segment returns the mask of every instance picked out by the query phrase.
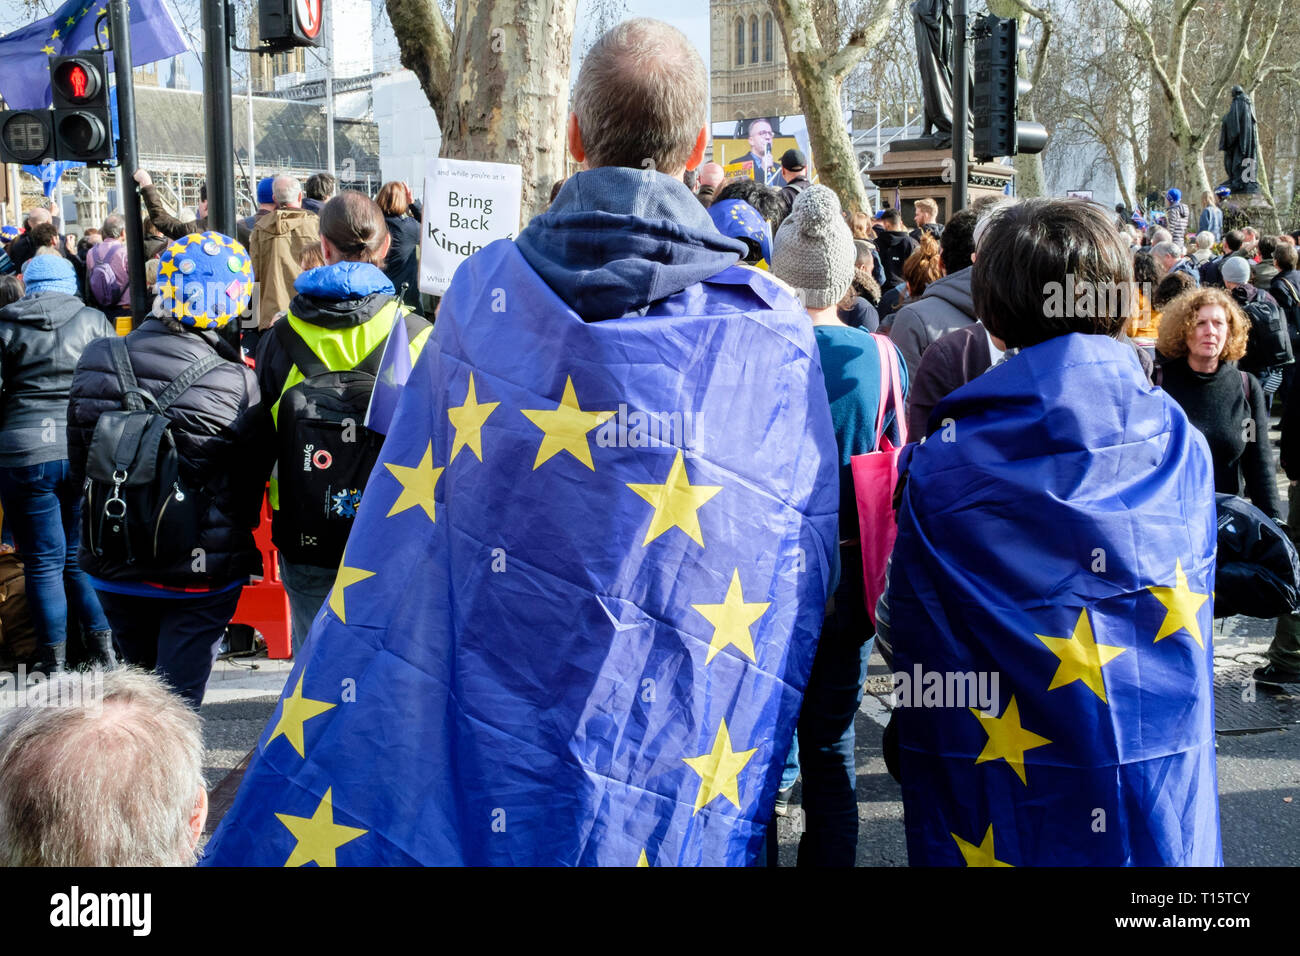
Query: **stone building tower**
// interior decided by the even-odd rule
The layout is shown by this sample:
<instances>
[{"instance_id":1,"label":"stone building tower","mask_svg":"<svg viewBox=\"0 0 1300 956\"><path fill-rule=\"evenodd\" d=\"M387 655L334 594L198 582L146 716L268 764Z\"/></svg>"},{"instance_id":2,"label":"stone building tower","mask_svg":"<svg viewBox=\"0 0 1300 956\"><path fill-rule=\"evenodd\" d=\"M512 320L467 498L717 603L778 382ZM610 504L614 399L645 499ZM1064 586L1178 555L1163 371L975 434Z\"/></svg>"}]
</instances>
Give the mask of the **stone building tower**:
<instances>
[{"instance_id":1,"label":"stone building tower","mask_svg":"<svg viewBox=\"0 0 1300 956\"><path fill-rule=\"evenodd\" d=\"M711 114L713 124L764 116L792 115L800 112L797 94L791 77L779 27L772 14L770 4L764 0L710 0L711 65Z\"/></svg>"}]
</instances>

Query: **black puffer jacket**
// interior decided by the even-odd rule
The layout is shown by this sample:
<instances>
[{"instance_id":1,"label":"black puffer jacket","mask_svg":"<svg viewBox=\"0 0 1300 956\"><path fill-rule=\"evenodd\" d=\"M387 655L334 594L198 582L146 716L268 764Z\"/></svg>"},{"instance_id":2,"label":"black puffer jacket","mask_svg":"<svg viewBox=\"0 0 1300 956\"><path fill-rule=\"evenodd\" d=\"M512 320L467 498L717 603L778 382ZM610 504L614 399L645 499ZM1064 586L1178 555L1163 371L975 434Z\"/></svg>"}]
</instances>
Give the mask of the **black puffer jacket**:
<instances>
[{"instance_id":1,"label":"black puffer jacket","mask_svg":"<svg viewBox=\"0 0 1300 956\"><path fill-rule=\"evenodd\" d=\"M107 580L138 580L182 587L216 587L263 570L261 556L252 539L271 462L260 452L271 446L255 374L240 361L237 351L213 331L174 331L157 319L150 319L125 339L138 385L156 396L187 367L214 351L230 362L204 375L168 409L185 480L202 489L211 502L194 548L203 548L204 571L196 571L189 556L169 567L138 567L107 563L81 549L81 566L91 574ZM102 412L122 408L122 392L112 365L108 338L87 346L73 378L68 416L69 459L75 480L82 482L94 426Z\"/></svg>"},{"instance_id":2,"label":"black puffer jacket","mask_svg":"<svg viewBox=\"0 0 1300 956\"><path fill-rule=\"evenodd\" d=\"M408 215L384 217L390 232L390 247L382 270L393 284L404 304L413 309L420 311L419 288L419 260L421 237L422 205L418 202L413 202Z\"/></svg>"},{"instance_id":3,"label":"black puffer jacket","mask_svg":"<svg viewBox=\"0 0 1300 956\"><path fill-rule=\"evenodd\" d=\"M0 393L2 397L0 416L0 467L20 467L67 459L66 418L73 373L84 350L94 339L113 334L113 329L102 312L86 306L78 297L60 292L36 292L0 309Z\"/></svg>"}]
</instances>

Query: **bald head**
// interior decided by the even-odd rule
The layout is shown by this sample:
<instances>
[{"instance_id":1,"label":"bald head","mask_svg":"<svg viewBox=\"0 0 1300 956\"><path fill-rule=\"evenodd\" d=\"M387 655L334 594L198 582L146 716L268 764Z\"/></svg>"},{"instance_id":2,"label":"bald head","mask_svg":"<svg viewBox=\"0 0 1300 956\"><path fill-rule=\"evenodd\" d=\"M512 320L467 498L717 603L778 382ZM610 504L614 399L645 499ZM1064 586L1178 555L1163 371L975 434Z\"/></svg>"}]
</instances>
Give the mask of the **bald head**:
<instances>
[{"instance_id":1,"label":"bald head","mask_svg":"<svg viewBox=\"0 0 1300 956\"><path fill-rule=\"evenodd\" d=\"M276 206L282 208L299 208L302 202L303 192L301 183L294 177L286 175L275 176L272 187L273 197Z\"/></svg>"},{"instance_id":2,"label":"bald head","mask_svg":"<svg viewBox=\"0 0 1300 956\"><path fill-rule=\"evenodd\" d=\"M658 171L676 177L698 164L708 137L704 127L709 96L708 76L700 55L681 31L663 22L647 18L635 18L620 23L597 40L584 59L574 91L569 135L571 152L588 168L617 166Z\"/></svg>"},{"instance_id":3,"label":"bald head","mask_svg":"<svg viewBox=\"0 0 1300 956\"><path fill-rule=\"evenodd\" d=\"M28 229L31 229L38 225L51 222L52 220L50 212L46 208L36 207L28 212L26 223Z\"/></svg>"}]
</instances>

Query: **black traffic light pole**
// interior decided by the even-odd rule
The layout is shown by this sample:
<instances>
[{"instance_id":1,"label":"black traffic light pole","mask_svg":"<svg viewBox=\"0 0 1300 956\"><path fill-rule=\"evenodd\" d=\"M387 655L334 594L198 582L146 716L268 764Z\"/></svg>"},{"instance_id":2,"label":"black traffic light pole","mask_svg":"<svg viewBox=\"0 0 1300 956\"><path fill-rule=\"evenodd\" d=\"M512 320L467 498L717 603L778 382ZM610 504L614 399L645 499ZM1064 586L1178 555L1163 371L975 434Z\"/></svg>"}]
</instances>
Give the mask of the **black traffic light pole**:
<instances>
[{"instance_id":1,"label":"black traffic light pole","mask_svg":"<svg viewBox=\"0 0 1300 956\"><path fill-rule=\"evenodd\" d=\"M117 157L122 172L123 196L132 318L133 327L149 314L150 306L146 285L140 195L132 178L138 166L137 134L133 82L128 0L110 0L108 12L110 33L115 69L119 131Z\"/></svg>"},{"instance_id":2,"label":"black traffic light pole","mask_svg":"<svg viewBox=\"0 0 1300 956\"><path fill-rule=\"evenodd\" d=\"M965 208L968 204L969 146L969 82L967 53L968 31L968 0L953 0L953 119L952 124L953 180L951 213Z\"/></svg>"},{"instance_id":3,"label":"black traffic light pole","mask_svg":"<svg viewBox=\"0 0 1300 956\"><path fill-rule=\"evenodd\" d=\"M204 77L204 116L206 139L206 161L208 196L208 229L235 238L236 230L230 66L230 55L226 0L202 0L204 43L203 73Z\"/></svg>"}]
</instances>

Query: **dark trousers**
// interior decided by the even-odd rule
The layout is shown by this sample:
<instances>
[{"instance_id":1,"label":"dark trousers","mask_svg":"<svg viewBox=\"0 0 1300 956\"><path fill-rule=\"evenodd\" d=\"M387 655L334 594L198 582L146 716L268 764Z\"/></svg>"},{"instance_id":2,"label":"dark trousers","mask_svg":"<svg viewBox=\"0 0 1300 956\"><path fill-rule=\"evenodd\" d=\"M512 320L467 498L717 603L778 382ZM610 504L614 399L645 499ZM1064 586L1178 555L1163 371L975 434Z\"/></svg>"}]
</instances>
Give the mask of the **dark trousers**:
<instances>
[{"instance_id":1,"label":"dark trousers","mask_svg":"<svg viewBox=\"0 0 1300 956\"><path fill-rule=\"evenodd\" d=\"M111 624L118 653L122 661L157 672L193 709L198 710L227 625L234 615L243 586L221 593L185 598L163 598L98 591L100 600Z\"/></svg>"},{"instance_id":2,"label":"dark trousers","mask_svg":"<svg viewBox=\"0 0 1300 956\"><path fill-rule=\"evenodd\" d=\"M26 594L38 638L47 646L66 642L69 602L86 631L107 631L109 626L89 578L77 563L80 534L80 491L70 479L69 462L65 459L28 466L0 469L0 500L3 504L5 524L10 527L23 562Z\"/></svg>"}]
</instances>

